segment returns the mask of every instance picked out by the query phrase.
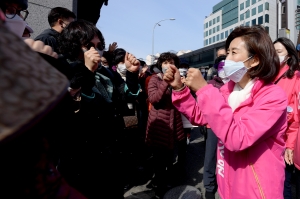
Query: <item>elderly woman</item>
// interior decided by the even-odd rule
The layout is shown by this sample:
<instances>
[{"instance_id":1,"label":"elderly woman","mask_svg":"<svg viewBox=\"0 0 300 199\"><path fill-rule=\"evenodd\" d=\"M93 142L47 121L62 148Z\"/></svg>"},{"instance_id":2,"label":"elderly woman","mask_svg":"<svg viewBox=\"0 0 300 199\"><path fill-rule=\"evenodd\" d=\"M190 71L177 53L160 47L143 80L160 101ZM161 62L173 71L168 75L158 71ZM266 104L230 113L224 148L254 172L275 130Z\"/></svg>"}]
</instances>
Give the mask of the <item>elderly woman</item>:
<instances>
[{"instance_id":1,"label":"elderly woman","mask_svg":"<svg viewBox=\"0 0 300 199\"><path fill-rule=\"evenodd\" d=\"M208 124L219 139L217 155L217 173L218 191L222 198L238 199L267 198L283 199L284 164L283 155L285 144L283 136L287 127L287 99L283 90L272 82L280 70L279 60L270 38L266 31L260 25L250 27L236 27L226 40L227 55L224 67L225 75L231 80L219 90L206 82L198 69L189 69L185 85L181 83L178 70L173 66L165 73L164 78L173 88L172 99L174 106L188 118L192 124L200 125ZM188 87L197 94L197 100L191 95Z\"/></svg>"}]
</instances>

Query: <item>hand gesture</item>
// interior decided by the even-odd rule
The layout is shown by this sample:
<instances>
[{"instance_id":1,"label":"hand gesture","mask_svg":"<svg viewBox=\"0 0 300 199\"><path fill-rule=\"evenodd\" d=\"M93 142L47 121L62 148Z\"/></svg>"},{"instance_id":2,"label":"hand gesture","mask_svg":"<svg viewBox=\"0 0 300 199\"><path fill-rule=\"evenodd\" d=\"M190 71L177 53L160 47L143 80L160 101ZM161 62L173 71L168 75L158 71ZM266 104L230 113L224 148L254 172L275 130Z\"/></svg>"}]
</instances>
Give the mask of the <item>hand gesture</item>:
<instances>
[{"instance_id":1,"label":"hand gesture","mask_svg":"<svg viewBox=\"0 0 300 199\"><path fill-rule=\"evenodd\" d=\"M170 64L169 67L165 73L163 77L164 81L168 83L174 90L177 90L183 87L184 86L182 82L181 83L181 79L179 71L176 67L176 66Z\"/></svg>"},{"instance_id":2,"label":"hand gesture","mask_svg":"<svg viewBox=\"0 0 300 199\"><path fill-rule=\"evenodd\" d=\"M140 63L138 59L136 59L136 57L134 55L127 52L126 51L125 59L125 63L127 70L131 72L135 72L139 71Z\"/></svg>"},{"instance_id":3,"label":"hand gesture","mask_svg":"<svg viewBox=\"0 0 300 199\"><path fill-rule=\"evenodd\" d=\"M112 52L118 47L117 42L113 42L112 44L109 44L109 52Z\"/></svg>"},{"instance_id":4,"label":"hand gesture","mask_svg":"<svg viewBox=\"0 0 300 199\"><path fill-rule=\"evenodd\" d=\"M82 49L84 53L84 59L85 65L89 70L93 72L98 68L98 64L100 63L101 59L100 59L101 57L97 50L93 47L91 47L88 51L86 48L82 48Z\"/></svg>"},{"instance_id":5,"label":"hand gesture","mask_svg":"<svg viewBox=\"0 0 300 199\"><path fill-rule=\"evenodd\" d=\"M39 41L34 41L33 39L29 38L25 39L24 41L30 48L31 46L31 49L37 52L38 52L51 56L55 58L58 58L58 54L57 53L53 51L52 47L48 45L45 45L44 42L37 40Z\"/></svg>"},{"instance_id":6,"label":"hand gesture","mask_svg":"<svg viewBox=\"0 0 300 199\"><path fill-rule=\"evenodd\" d=\"M293 150L292 149L288 149L288 147L285 151L285 153L284 158L287 164L292 165L293 163Z\"/></svg>"},{"instance_id":7,"label":"hand gesture","mask_svg":"<svg viewBox=\"0 0 300 199\"><path fill-rule=\"evenodd\" d=\"M207 85L207 83L205 79L203 77L199 69L195 68L190 68L187 73L187 78L186 76L185 82L186 86L188 86L193 92L197 92L198 90L206 85Z\"/></svg>"}]
</instances>

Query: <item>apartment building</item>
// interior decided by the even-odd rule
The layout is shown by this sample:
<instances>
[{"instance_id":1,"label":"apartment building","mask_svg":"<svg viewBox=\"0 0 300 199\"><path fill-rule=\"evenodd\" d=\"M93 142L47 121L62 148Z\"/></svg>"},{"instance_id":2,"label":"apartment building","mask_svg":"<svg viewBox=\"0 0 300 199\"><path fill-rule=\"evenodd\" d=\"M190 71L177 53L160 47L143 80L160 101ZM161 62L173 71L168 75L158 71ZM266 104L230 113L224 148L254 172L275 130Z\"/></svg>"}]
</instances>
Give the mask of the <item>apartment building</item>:
<instances>
[{"instance_id":1,"label":"apartment building","mask_svg":"<svg viewBox=\"0 0 300 199\"><path fill-rule=\"evenodd\" d=\"M226 40L226 39L236 26L243 25L249 26L254 25L263 25L273 40L277 39L277 1L273 0L223 0L214 6L211 14L204 19L204 33L203 46L206 47Z\"/></svg>"}]
</instances>

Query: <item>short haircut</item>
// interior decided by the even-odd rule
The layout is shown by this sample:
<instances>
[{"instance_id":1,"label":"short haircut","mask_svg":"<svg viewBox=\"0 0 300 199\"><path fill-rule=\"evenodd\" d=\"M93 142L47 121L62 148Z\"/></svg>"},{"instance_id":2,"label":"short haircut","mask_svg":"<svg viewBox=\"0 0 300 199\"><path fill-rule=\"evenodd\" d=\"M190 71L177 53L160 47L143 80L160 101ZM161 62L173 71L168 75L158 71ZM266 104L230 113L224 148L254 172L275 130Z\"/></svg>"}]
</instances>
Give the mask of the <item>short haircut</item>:
<instances>
[{"instance_id":1,"label":"short haircut","mask_svg":"<svg viewBox=\"0 0 300 199\"><path fill-rule=\"evenodd\" d=\"M49 24L51 27L55 26L56 22L57 24L58 19L65 19L74 18L75 20L76 16L75 13L66 8L62 7L56 7L51 9L48 15L48 20Z\"/></svg>"},{"instance_id":2,"label":"short haircut","mask_svg":"<svg viewBox=\"0 0 300 199\"><path fill-rule=\"evenodd\" d=\"M159 56L156 64L158 69L162 71L162 64L165 60L166 61L174 60L174 64L178 69L180 61L180 60L178 56L174 53L169 52L165 52L163 53Z\"/></svg>"},{"instance_id":3,"label":"short haircut","mask_svg":"<svg viewBox=\"0 0 300 199\"><path fill-rule=\"evenodd\" d=\"M78 20L72 22L67 26L63 30L59 36L59 52L63 54L67 55L71 58L69 59L74 59L76 60L82 51L82 46L87 46L91 40L93 40L94 36L96 35L99 39L101 43L101 47L102 48L98 47L99 50L103 50L105 47L105 41L103 36L101 32L93 23L83 20Z\"/></svg>"},{"instance_id":4,"label":"short haircut","mask_svg":"<svg viewBox=\"0 0 300 199\"><path fill-rule=\"evenodd\" d=\"M216 56L217 56L219 51L222 50L224 50L226 53L226 51L225 47L221 47L219 48L218 48L216 52Z\"/></svg>"},{"instance_id":5,"label":"short haircut","mask_svg":"<svg viewBox=\"0 0 300 199\"><path fill-rule=\"evenodd\" d=\"M248 70L248 73L252 79L256 77L262 80L266 83L273 82L280 70L280 66L279 59L272 42L271 38L263 27L259 25L255 25L253 26L239 26L234 29L227 38L225 47L228 49L232 41L236 38L241 38L245 43L245 47L248 52L248 57L253 56L259 60L259 65Z\"/></svg>"},{"instance_id":6,"label":"short haircut","mask_svg":"<svg viewBox=\"0 0 300 199\"><path fill-rule=\"evenodd\" d=\"M113 62L112 64L116 66L118 63L123 62L124 62L125 58L126 52L123 48L118 48L114 50L113 55Z\"/></svg>"},{"instance_id":7,"label":"short haircut","mask_svg":"<svg viewBox=\"0 0 300 199\"><path fill-rule=\"evenodd\" d=\"M287 51L289 56L290 56L290 59L287 60L287 64L289 67L289 68L286 74L286 77L291 78L294 76L294 72L297 70L300 70L298 55L298 54L295 47L293 43L290 39L283 37L281 37L277 39L272 43L274 44L279 42L280 43L285 47Z\"/></svg>"}]
</instances>

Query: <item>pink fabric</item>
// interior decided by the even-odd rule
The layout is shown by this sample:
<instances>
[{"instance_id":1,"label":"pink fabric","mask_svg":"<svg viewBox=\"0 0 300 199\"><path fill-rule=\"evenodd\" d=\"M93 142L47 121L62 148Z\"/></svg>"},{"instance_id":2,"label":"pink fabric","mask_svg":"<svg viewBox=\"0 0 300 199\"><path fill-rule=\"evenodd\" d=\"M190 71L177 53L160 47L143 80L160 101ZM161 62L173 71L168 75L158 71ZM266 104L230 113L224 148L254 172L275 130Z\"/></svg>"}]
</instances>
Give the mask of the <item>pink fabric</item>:
<instances>
[{"instance_id":1,"label":"pink fabric","mask_svg":"<svg viewBox=\"0 0 300 199\"><path fill-rule=\"evenodd\" d=\"M172 96L172 100L175 107L181 112L195 125L202 125L208 123L216 135L219 139L217 154L217 168L216 172L218 184L218 191L222 199L245 199L262 198L283 199L284 170L285 166L283 155L285 144L283 136L287 126L287 118L286 114L287 100L284 92L279 86L271 84L265 85L261 80L257 80L252 90L250 97L245 101L233 112L231 108L228 104L228 98L234 87L234 82L231 81L219 90L211 85L205 86L196 93L197 97L197 103L187 88L179 92L173 91Z\"/></svg>"},{"instance_id":2,"label":"pink fabric","mask_svg":"<svg viewBox=\"0 0 300 199\"><path fill-rule=\"evenodd\" d=\"M293 110L293 112L288 113L288 129L287 129L285 137L286 141L286 147L292 149L294 149L294 164L296 168L300 170L300 135L299 137L300 129L300 72L296 71L294 76L292 79L284 78L283 78L276 84L283 88L284 92L285 91L288 98L288 106L290 106ZM281 70L276 79L277 79L289 69L289 65L285 65Z\"/></svg>"}]
</instances>

